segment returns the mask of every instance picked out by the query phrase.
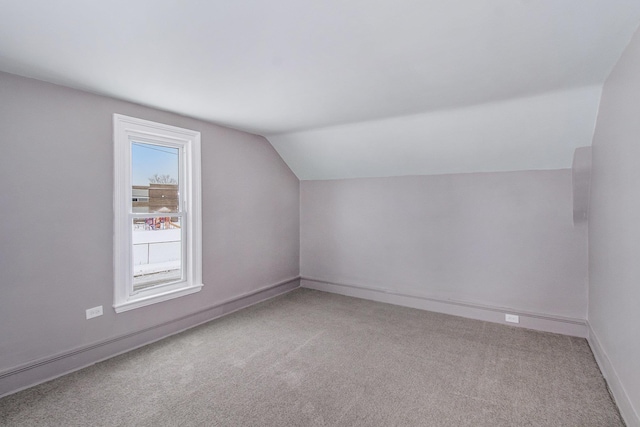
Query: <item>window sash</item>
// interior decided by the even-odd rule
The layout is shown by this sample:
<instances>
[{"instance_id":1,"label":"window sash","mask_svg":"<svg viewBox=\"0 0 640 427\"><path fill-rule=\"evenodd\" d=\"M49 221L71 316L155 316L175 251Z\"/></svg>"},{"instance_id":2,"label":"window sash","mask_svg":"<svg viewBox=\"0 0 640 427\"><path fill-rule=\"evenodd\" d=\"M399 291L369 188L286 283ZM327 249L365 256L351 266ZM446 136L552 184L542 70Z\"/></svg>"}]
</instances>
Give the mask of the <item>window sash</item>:
<instances>
[{"instance_id":1,"label":"window sash","mask_svg":"<svg viewBox=\"0 0 640 427\"><path fill-rule=\"evenodd\" d=\"M151 218L174 217L178 217L185 218L185 222L187 217L187 213L183 211L179 212L156 212L150 213L136 212L132 212L128 213L130 219L132 220L138 218Z\"/></svg>"},{"instance_id":2,"label":"window sash","mask_svg":"<svg viewBox=\"0 0 640 427\"><path fill-rule=\"evenodd\" d=\"M184 283L188 281L187 273L187 269L189 257L189 248L186 231L189 229L188 216L185 212L170 212L166 213L129 213L129 222L131 229L131 267L130 276L131 280L128 284L129 297L133 297L139 294L154 292L161 288L166 288ZM180 278L169 282L161 283L137 290L135 288L135 266L133 261L134 257L134 249L135 243L133 240L134 227L133 223L135 219L158 218L168 218L166 217L179 218L180 226Z\"/></svg>"}]
</instances>

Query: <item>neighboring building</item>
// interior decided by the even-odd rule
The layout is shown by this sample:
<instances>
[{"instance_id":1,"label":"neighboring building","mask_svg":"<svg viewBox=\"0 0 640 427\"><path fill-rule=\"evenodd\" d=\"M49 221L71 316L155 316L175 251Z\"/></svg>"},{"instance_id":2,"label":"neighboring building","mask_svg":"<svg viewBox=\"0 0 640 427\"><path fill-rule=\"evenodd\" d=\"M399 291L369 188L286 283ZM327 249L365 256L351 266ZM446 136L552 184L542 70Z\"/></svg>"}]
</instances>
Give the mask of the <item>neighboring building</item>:
<instances>
[{"instance_id":1,"label":"neighboring building","mask_svg":"<svg viewBox=\"0 0 640 427\"><path fill-rule=\"evenodd\" d=\"M132 186L132 211L135 213L158 212L176 212L178 208L178 184L151 184L148 186Z\"/></svg>"},{"instance_id":2,"label":"neighboring building","mask_svg":"<svg viewBox=\"0 0 640 427\"><path fill-rule=\"evenodd\" d=\"M149 212L149 186L132 186L132 212L137 213L144 213Z\"/></svg>"}]
</instances>

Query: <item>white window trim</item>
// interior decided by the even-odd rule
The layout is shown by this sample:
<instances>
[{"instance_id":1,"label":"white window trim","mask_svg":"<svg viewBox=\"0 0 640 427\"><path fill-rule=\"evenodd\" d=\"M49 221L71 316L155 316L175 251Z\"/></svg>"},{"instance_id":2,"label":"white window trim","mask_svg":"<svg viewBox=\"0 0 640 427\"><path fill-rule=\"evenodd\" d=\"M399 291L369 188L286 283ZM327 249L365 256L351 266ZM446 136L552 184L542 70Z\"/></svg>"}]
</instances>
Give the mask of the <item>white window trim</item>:
<instances>
[{"instance_id":1,"label":"white window trim","mask_svg":"<svg viewBox=\"0 0 640 427\"><path fill-rule=\"evenodd\" d=\"M168 300L200 291L202 287L202 218L201 207L200 132L180 128L117 114L114 114L114 303L113 308L118 313ZM158 142L183 148L183 161L181 177L185 184L184 189L186 196L181 195L186 221L186 225L183 236L186 254L184 258L185 280L166 286L160 286L133 293L132 236L129 216L132 202L131 171L131 139L146 142Z\"/></svg>"}]
</instances>

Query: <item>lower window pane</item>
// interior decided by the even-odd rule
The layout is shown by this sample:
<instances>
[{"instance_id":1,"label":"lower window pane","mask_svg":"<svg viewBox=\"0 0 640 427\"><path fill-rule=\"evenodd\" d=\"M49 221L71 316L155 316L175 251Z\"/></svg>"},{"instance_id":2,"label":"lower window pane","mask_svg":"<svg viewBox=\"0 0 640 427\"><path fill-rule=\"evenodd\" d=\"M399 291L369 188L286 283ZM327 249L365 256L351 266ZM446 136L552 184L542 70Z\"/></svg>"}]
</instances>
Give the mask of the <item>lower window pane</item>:
<instances>
[{"instance_id":1,"label":"lower window pane","mask_svg":"<svg viewBox=\"0 0 640 427\"><path fill-rule=\"evenodd\" d=\"M182 259L181 222L179 217L149 217L147 218L137 218L133 220L133 231L132 235L133 247L133 290L138 291L150 287L157 286L182 280L183 276Z\"/></svg>"}]
</instances>

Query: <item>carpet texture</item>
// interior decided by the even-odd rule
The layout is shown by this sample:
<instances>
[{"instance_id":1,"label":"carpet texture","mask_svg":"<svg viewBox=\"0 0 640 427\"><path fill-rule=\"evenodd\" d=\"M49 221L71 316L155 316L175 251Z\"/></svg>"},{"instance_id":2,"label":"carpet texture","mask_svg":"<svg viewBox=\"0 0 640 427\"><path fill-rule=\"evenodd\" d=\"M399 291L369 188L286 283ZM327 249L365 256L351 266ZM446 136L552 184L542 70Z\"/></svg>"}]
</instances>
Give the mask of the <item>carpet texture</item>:
<instances>
[{"instance_id":1,"label":"carpet texture","mask_svg":"<svg viewBox=\"0 0 640 427\"><path fill-rule=\"evenodd\" d=\"M534 331L303 289L298 289L287 294L74 373L0 399L0 424L6 426L412 426L623 426L621 419L585 339Z\"/></svg>"}]
</instances>

